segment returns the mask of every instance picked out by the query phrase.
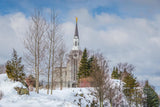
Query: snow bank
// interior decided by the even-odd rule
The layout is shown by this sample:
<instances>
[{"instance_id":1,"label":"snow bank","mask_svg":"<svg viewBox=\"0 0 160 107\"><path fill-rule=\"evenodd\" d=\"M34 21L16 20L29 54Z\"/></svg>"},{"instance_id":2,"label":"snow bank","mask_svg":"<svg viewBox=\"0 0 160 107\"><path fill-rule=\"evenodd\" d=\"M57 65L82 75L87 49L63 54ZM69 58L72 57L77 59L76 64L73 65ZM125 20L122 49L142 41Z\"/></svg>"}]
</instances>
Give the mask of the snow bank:
<instances>
[{"instance_id":1,"label":"snow bank","mask_svg":"<svg viewBox=\"0 0 160 107\"><path fill-rule=\"evenodd\" d=\"M86 107L87 104L89 107L95 97L91 95L91 91L88 91L93 89L91 88L66 88L62 90L53 90L53 95L47 95L47 90L43 89L40 90L39 94L38 94L34 92L30 92L30 95L18 95L14 88L15 87L25 87L19 82L14 82L9 79L8 78L6 74L0 74L0 89L3 93L4 95L2 99L0 101L0 107L79 107L80 104L81 106L82 107ZM112 80L113 84L111 85L114 87L121 86L122 89L121 82L123 85L123 82L119 80L113 79ZM127 104L127 102L123 94L122 101L125 103L123 104ZM119 96L118 92L116 96ZM119 92L120 94L120 91L116 91Z\"/></svg>"},{"instance_id":2,"label":"snow bank","mask_svg":"<svg viewBox=\"0 0 160 107\"><path fill-rule=\"evenodd\" d=\"M17 87L15 86L20 87L26 88L19 82L14 82L9 79L8 78L6 74L0 74L0 90L3 92L4 96L8 96L17 94L16 89L15 91L14 87Z\"/></svg>"},{"instance_id":3,"label":"snow bank","mask_svg":"<svg viewBox=\"0 0 160 107\"><path fill-rule=\"evenodd\" d=\"M39 91L41 92L38 94L37 94L34 92L30 92L30 95L17 95L17 93L14 88L14 87L18 86L19 87L23 87L23 85L19 82L14 82L8 79L7 75L5 74L1 74L0 77L0 89L4 94L3 98L0 101L0 107L79 107L78 104L78 103L81 104L82 107L85 107L86 105L91 103L94 97L90 95L90 93L87 88L71 88L60 90L53 90L53 95L47 95L47 90L43 89Z\"/></svg>"}]
</instances>

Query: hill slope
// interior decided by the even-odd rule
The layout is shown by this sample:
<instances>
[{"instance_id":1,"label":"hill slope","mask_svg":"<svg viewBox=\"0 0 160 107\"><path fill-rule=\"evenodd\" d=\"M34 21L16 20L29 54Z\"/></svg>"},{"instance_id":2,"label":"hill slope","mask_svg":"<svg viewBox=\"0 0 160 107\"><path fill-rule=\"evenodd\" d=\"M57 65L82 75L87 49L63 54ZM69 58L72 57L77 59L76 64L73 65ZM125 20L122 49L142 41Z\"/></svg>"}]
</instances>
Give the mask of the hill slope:
<instances>
[{"instance_id":1,"label":"hill slope","mask_svg":"<svg viewBox=\"0 0 160 107\"><path fill-rule=\"evenodd\" d=\"M0 89L3 93L4 95L2 99L1 101L0 99L0 107L14 107L12 106L21 107L36 107L34 106L43 107L78 107L78 103L80 103L81 102L83 107L87 105L87 104L90 105L90 103L94 97L88 94L90 94L90 93L87 88L71 88L60 90L55 90L53 91L53 95L47 95L47 90L42 89L40 90L40 94L36 94L35 92L30 92L30 95L21 95L23 96L17 95L17 93L14 89L14 87L19 86L19 87L23 87L23 85L19 82L15 82L11 81L8 79L6 74L1 74L0 77Z\"/></svg>"}]
</instances>

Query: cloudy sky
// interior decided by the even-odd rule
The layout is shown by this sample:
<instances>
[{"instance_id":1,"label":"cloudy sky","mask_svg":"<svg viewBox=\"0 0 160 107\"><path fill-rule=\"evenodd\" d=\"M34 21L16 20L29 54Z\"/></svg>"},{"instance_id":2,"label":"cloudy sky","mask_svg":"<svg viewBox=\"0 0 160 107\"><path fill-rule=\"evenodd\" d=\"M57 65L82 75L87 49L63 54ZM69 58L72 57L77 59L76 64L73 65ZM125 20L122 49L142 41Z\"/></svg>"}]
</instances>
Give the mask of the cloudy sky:
<instances>
[{"instance_id":1,"label":"cloudy sky","mask_svg":"<svg viewBox=\"0 0 160 107\"><path fill-rule=\"evenodd\" d=\"M127 62L136 66L135 75L140 81L148 79L152 85L156 86L156 90L160 95L160 30L160 0L0 0L0 64L4 64L10 57L13 48L15 48L22 57L23 55L23 42L24 36L26 32L30 18L33 13L34 9L41 9L44 13L48 11L53 8L57 11L60 17L60 21L63 28L64 36L67 48L70 50L72 46L72 41L74 33L75 25L75 17L78 16L78 23L80 39L80 45L82 50L86 46L88 49L99 50L111 61L111 65L113 66L120 62Z\"/></svg>"}]
</instances>

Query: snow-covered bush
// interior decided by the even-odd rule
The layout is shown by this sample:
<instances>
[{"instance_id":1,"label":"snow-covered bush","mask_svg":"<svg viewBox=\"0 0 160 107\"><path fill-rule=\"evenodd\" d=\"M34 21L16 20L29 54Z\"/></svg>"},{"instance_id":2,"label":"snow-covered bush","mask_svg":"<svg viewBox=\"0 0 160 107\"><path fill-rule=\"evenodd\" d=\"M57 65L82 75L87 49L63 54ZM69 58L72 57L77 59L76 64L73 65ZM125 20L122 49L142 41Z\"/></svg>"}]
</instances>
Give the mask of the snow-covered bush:
<instances>
[{"instance_id":1,"label":"snow-covered bush","mask_svg":"<svg viewBox=\"0 0 160 107\"><path fill-rule=\"evenodd\" d=\"M25 78L24 65L21 64L22 58L23 57L18 57L17 53L13 48L13 52L12 59L7 61L6 66L6 71L8 78L14 81L18 81L25 85L23 81L24 81Z\"/></svg>"},{"instance_id":2,"label":"snow-covered bush","mask_svg":"<svg viewBox=\"0 0 160 107\"><path fill-rule=\"evenodd\" d=\"M22 88L18 87L13 88L17 91L17 94L21 95L25 94L29 95L29 90L26 88L20 87Z\"/></svg>"},{"instance_id":3,"label":"snow-covered bush","mask_svg":"<svg viewBox=\"0 0 160 107\"><path fill-rule=\"evenodd\" d=\"M1 100L3 96L3 92L0 90L0 100Z\"/></svg>"}]
</instances>

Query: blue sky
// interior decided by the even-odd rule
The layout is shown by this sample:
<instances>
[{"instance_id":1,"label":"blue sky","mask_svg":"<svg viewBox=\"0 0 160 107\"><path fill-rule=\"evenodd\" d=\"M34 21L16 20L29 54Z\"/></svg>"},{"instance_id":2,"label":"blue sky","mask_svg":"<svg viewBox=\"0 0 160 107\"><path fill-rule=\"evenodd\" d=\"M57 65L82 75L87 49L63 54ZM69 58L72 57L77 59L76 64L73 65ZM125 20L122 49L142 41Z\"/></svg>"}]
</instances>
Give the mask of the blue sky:
<instances>
[{"instance_id":1,"label":"blue sky","mask_svg":"<svg viewBox=\"0 0 160 107\"><path fill-rule=\"evenodd\" d=\"M36 8L42 9L47 8L54 8L57 10L61 11L62 13L63 14L73 9L86 8L91 12L94 14L96 13L107 12L112 14L116 14L125 17L130 17L130 16L134 17L138 16L139 17L152 17L152 15L159 13L159 5L160 1L158 0L1 0L0 3L0 10L1 14L6 14L15 12L19 12L19 11L24 13L29 16L32 11L33 13L33 9Z\"/></svg>"},{"instance_id":2,"label":"blue sky","mask_svg":"<svg viewBox=\"0 0 160 107\"><path fill-rule=\"evenodd\" d=\"M9 58L10 53L12 52L12 48L15 48L23 57L23 45L22 40L25 34L30 17L34 10L35 9L41 9L44 13L53 8L57 11L60 17L61 23L63 27L64 34L68 49L71 49L72 45L72 41L74 33L75 21L76 15L79 19L78 23L79 27L80 39L81 40L80 44L82 48L86 47L95 50L100 49L104 54L111 62L112 66L119 62L127 62L132 64L136 66L135 74L140 81L148 79L156 88L156 91L160 93L160 65L159 67L160 59L160 5L160 0L0 0L0 63L2 64L6 62Z\"/></svg>"}]
</instances>

